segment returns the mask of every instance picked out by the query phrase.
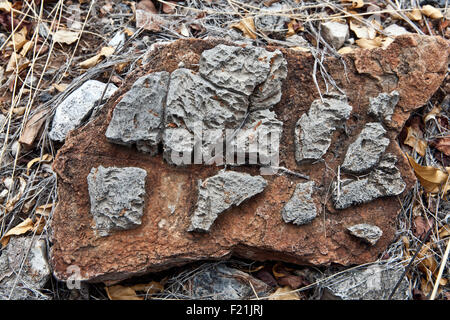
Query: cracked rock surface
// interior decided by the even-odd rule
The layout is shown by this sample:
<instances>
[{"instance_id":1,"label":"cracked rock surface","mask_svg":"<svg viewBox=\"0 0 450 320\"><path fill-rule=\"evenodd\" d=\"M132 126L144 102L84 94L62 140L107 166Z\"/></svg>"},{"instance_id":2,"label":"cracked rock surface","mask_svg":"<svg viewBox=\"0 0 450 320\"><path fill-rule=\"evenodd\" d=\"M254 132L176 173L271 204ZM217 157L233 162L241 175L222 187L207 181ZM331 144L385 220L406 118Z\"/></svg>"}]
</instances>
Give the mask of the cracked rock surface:
<instances>
[{"instance_id":1,"label":"cracked rock surface","mask_svg":"<svg viewBox=\"0 0 450 320\"><path fill-rule=\"evenodd\" d=\"M139 150L153 154L157 153L159 144L161 139L162 120L165 106L165 102L169 80L169 73L165 72L156 72L142 77L138 79L120 101L114 110L111 121L106 132L107 139L115 143L127 145L131 145L136 144Z\"/></svg>"},{"instance_id":2,"label":"cracked rock surface","mask_svg":"<svg viewBox=\"0 0 450 320\"><path fill-rule=\"evenodd\" d=\"M349 117L352 110L352 108L347 102L345 97L324 98L322 103L321 99L314 100L307 114L303 114L298 121L295 128L295 142L296 148L295 153L295 157L298 163L305 160L319 160L327 151L330 146L333 132L339 127L341 127Z\"/></svg>"},{"instance_id":3,"label":"cracked rock surface","mask_svg":"<svg viewBox=\"0 0 450 320\"><path fill-rule=\"evenodd\" d=\"M315 183L312 181L304 183L297 183L294 193L289 201L287 202L282 211L282 215L283 219L286 223L292 223L297 225L301 225L309 223L317 216L317 211L316 206L312 197L314 191Z\"/></svg>"},{"instance_id":4,"label":"cracked rock surface","mask_svg":"<svg viewBox=\"0 0 450 320\"><path fill-rule=\"evenodd\" d=\"M228 209L233 206L238 206L244 201L263 191L268 184L261 176L252 176L248 174L230 171L221 171L220 173L203 181L199 181L198 200L196 205L196 209L191 220L191 224L188 230L195 231L208 232L212 225L219 215Z\"/></svg>"},{"instance_id":5,"label":"cracked rock surface","mask_svg":"<svg viewBox=\"0 0 450 320\"><path fill-rule=\"evenodd\" d=\"M359 224L348 227L347 229L350 233L356 237L360 238L372 245L375 245L382 235L382 231L379 227L368 224L362 223L363 224Z\"/></svg>"},{"instance_id":6,"label":"cracked rock surface","mask_svg":"<svg viewBox=\"0 0 450 320\"><path fill-rule=\"evenodd\" d=\"M396 156L388 153L383 156L378 166L372 171L370 173L368 177L357 180L351 179L346 179L342 181L340 187L335 186L335 190L333 193L333 200L336 209L344 209L353 206L369 202L380 197L393 196L401 194L405 189L406 185L402 178L401 174L396 166L397 160Z\"/></svg>"},{"instance_id":7,"label":"cracked rock surface","mask_svg":"<svg viewBox=\"0 0 450 320\"><path fill-rule=\"evenodd\" d=\"M367 123L357 138L355 142L350 145L347 151L344 161L342 165L342 169L354 173L363 173L374 167L379 162L380 158L386 149L390 142L389 138L386 137L386 131L380 123Z\"/></svg>"},{"instance_id":8,"label":"cracked rock surface","mask_svg":"<svg viewBox=\"0 0 450 320\"><path fill-rule=\"evenodd\" d=\"M73 264L79 266L81 278L92 282L127 279L131 276L167 269L200 260L223 260L235 255L255 261L274 260L303 265L321 265L338 264L346 266L376 261L380 255L395 238L397 215L402 197L416 182L414 174L397 141L398 134L413 111L424 105L438 88L446 75L448 63L448 43L437 37L405 35L397 37L387 49L356 50L340 59L330 57L323 60L329 74L347 96L347 102L337 99L346 111L337 128L328 137L316 154L324 161L296 162L295 130L298 119L313 114L314 102L320 98L312 76L314 72L314 57L308 53L279 48L287 64L288 72L282 86L281 100L270 109L283 124L279 150L280 167L287 168L263 177L267 184L262 192L219 215L208 232L188 232L199 197L198 180L204 181L219 174L225 166L194 164L175 166L168 163L160 152L154 156L107 140L105 134L116 106L139 78L154 72L175 72L182 65L198 76L202 53L219 45L234 45L221 40L181 40L165 45L156 46L148 55L148 64L134 71L108 102L100 109L97 117L85 126L73 132L59 151L53 163L53 169L58 177L58 203L52 219L53 244L51 248L51 261L56 278L64 280L72 275L66 269ZM139 167L147 172L141 224L129 229L111 232L107 237L98 237L91 208L87 179L92 167ZM341 208L335 207L332 185L343 162L349 145L355 141L367 123L379 121L368 115L369 98L395 90L399 92L399 100L386 130L386 136L391 141L377 165L367 173L357 177L342 170L340 176ZM281 212L292 197L296 184L314 182L316 186L311 196L323 216L299 227L283 220ZM373 247L351 236L346 227L362 223L377 225L384 234ZM260 165L245 165L237 166L227 165L227 170L256 177L260 174ZM180 120L172 129L183 129L192 134ZM317 112L316 127L321 123L317 118L329 111ZM320 92L326 92L326 85L319 81ZM359 195L368 186L374 192ZM251 117L251 93L248 111L248 121ZM335 109L329 117L334 118L340 111ZM300 173L309 177L307 181L294 173ZM267 51L274 52L275 47L266 47ZM363 181L366 186L351 185ZM344 187L350 192L344 196Z\"/></svg>"},{"instance_id":9,"label":"cracked rock surface","mask_svg":"<svg viewBox=\"0 0 450 320\"><path fill-rule=\"evenodd\" d=\"M100 236L108 236L113 230L125 230L136 227L140 225L143 213L145 190L145 181L147 174L145 170L133 167L120 168L99 166L98 168L93 168L87 178L89 191L91 209L90 211L94 218L97 232Z\"/></svg>"},{"instance_id":10,"label":"cracked rock surface","mask_svg":"<svg viewBox=\"0 0 450 320\"><path fill-rule=\"evenodd\" d=\"M370 101L368 113L376 118L380 121L388 122L392 120L392 116L394 112L395 106L398 104L400 96L398 92L394 90L390 93L385 92L381 93L376 97L368 99Z\"/></svg>"}]
</instances>

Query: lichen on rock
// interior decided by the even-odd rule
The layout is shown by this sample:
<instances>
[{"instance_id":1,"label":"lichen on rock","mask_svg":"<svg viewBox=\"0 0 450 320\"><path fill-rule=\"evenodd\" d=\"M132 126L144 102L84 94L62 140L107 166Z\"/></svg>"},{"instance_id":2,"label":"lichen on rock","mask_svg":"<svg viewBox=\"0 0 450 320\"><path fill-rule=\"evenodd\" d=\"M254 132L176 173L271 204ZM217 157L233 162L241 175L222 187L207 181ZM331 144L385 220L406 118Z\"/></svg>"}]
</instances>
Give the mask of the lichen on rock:
<instances>
[{"instance_id":1,"label":"lichen on rock","mask_svg":"<svg viewBox=\"0 0 450 320\"><path fill-rule=\"evenodd\" d=\"M199 181L198 186L198 199L196 208L191 220L191 224L188 231L192 231L209 232L212 225L219 215L231 207L240 205L244 201L263 191L267 184L266 180L260 176L252 176L248 174L232 171L221 171L216 175L208 178L203 181Z\"/></svg>"},{"instance_id":2,"label":"lichen on rock","mask_svg":"<svg viewBox=\"0 0 450 320\"><path fill-rule=\"evenodd\" d=\"M303 225L309 223L314 220L317 215L317 210L316 206L312 197L314 191L315 185L314 181L309 181L304 183L298 183L292 196L283 208L282 213L283 220L287 223L292 223L298 225Z\"/></svg>"},{"instance_id":3,"label":"lichen on rock","mask_svg":"<svg viewBox=\"0 0 450 320\"><path fill-rule=\"evenodd\" d=\"M127 167L123 168L98 166L97 168L92 168L87 178L90 201L91 206L90 211L95 221L97 234L101 236L108 236L113 230L125 230L137 227L141 224L141 218L143 213L145 194L145 183L147 172L141 168L133 167Z\"/></svg>"},{"instance_id":4,"label":"lichen on rock","mask_svg":"<svg viewBox=\"0 0 450 320\"><path fill-rule=\"evenodd\" d=\"M366 203L378 198L388 196L393 196L401 194L404 190L406 186L398 169L395 165L397 161L396 156L387 152L382 157L378 165L366 178L362 178L358 180L352 179L343 179L339 184L335 182L335 187L332 196L335 208L338 209L344 209L354 205Z\"/></svg>"},{"instance_id":5,"label":"lichen on rock","mask_svg":"<svg viewBox=\"0 0 450 320\"><path fill-rule=\"evenodd\" d=\"M153 154L157 153L162 134L161 131L163 126L162 123L169 78L169 72L155 72L139 78L133 85L130 90L126 93L114 109L112 118L106 131L106 136L109 141L120 144L129 145L136 144L138 150Z\"/></svg>"},{"instance_id":6,"label":"lichen on rock","mask_svg":"<svg viewBox=\"0 0 450 320\"><path fill-rule=\"evenodd\" d=\"M332 135L337 128L342 126L351 114L352 108L347 102L346 97L334 95L324 98L322 102L320 99L314 100L307 114L303 114L298 121L295 128L295 158L298 163L306 160L319 160L327 151L331 143Z\"/></svg>"},{"instance_id":7,"label":"lichen on rock","mask_svg":"<svg viewBox=\"0 0 450 320\"><path fill-rule=\"evenodd\" d=\"M390 142L389 138L385 136L387 132L380 123L367 123L355 141L348 147L344 161L341 168L349 172L355 173L357 174L366 172L377 164Z\"/></svg>"}]
</instances>

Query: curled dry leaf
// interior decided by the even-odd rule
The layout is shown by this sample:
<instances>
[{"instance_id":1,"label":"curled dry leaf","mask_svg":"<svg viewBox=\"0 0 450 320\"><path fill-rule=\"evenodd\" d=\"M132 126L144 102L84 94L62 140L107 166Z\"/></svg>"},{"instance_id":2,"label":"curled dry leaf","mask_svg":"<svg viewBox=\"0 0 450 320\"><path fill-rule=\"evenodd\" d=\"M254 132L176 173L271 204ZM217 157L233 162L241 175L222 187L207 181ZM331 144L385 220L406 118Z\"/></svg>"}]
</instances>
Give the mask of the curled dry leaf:
<instances>
[{"instance_id":1,"label":"curled dry leaf","mask_svg":"<svg viewBox=\"0 0 450 320\"><path fill-rule=\"evenodd\" d=\"M450 189L450 185L448 182L450 168L446 168L447 172L441 171L440 169L429 166L422 166L417 163L413 158L407 155L409 161L414 170L415 174L424 188L426 192L433 193L438 193L442 191L445 193Z\"/></svg>"},{"instance_id":2,"label":"curled dry leaf","mask_svg":"<svg viewBox=\"0 0 450 320\"><path fill-rule=\"evenodd\" d=\"M351 47L342 47L342 48L338 50L338 53L342 55L342 54L346 54L354 51L355 49Z\"/></svg>"},{"instance_id":3,"label":"curled dry leaf","mask_svg":"<svg viewBox=\"0 0 450 320\"><path fill-rule=\"evenodd\" d=\"M10 2L9 1L1 0L0 1L0 11L8 13L10 13L10 12L12 8L12 6Z\"/></svg>"},{"instance_id":4,"label":"curled dry leaf","mask_svg":"<svg viewBox=\"0 0 450 320\"><path fill-rule=\"evenodd\" d=\"M425 156L426 152L427 144L424 140L420 138L421 134L416 129L411 126L406 128L407 130L407 136L405 140L404 139L404 144L405 144L413 148L416 152L422 156Z\"/></svg>"},{"instance_id":5,"label":"curled dry leaf","mask_svg":"<svg viewBox=\"0 0 450 320\"><path fill-rule=\"evenodd\" d=\"M16 203L19 201L23 194L25 190L26 186L26 181L21 177L19 177L19 185L20 183L19 189L15 195L7 201L5 208L6 212L9 212L13 210Z\"/></svg>"},{"instance_id":6,"label":"curled dry leaf","mask_svg":"<svg viewBox=\"0 0 450 320\"><path fill-rule=\"evenodd\" d=\"M438 8L434 8L434 7L430 5L426 5L422 7L421 12L424 15L432 19L438 19L443 18L443 14L442 13Z\"/></svg>"},{"instance_id":7,"label":"curled dry leaf","mask_svg":"<svg viewBox=\"0 0 450 320\"><path fill-rule=\"evenodd\" d=\"M374 27L372 26L373 24L371 21L370 26L368 26L356 20L352 19L351 19L349 23L350 28L356 35L359 39L374 39L376 36L376 31Z\"/></svg>"},{"instance_id":8,"label":"curled dry leaf","mask_svg":"<svg viewBox=\"0 0 450 320\"><path fill-rule=\"evenodd\" d=\"M342 0L342 3L351 3L350 8L354 9L356 8L360 8L364 6L364 1L362 0Z\"/></svg>"},{"instance_id":9,"label":"curled dry leaf","mask_svg":"<svg viewBox=\"0 0 450 320\"><path fill-rule=\"evenodd\" d=\"M68 45L75 43L78 39L80 35L80 33L66 30L58 30L52 34L52 38L54 42L60 43L64 43Z\"/></svg>"},{"instance_id":10,"label":"curled dry leaf","mask_svg":"<svg viewBox=\"0 0 450 320\"><path fill-rule=\"evenodd\" d=\"M438 140L439 141L435 144L435 148L442 152L443 153L448 156L450 156L450 137L446 137Z\"/></svg>"},{"instance_id":11,"label":"curled dry leaf","mask_svg":"<svg viewBox=\"0 0 450 320\"><path fill-rule=\"evenodd\" d=\"M50 214L53 207L54 207L55 203L52 203L48 204L42 205L36 208L35 213L42 216L49 217Z\"/></svg>"},{"instance_id":12,"label":"curled dry leaf","mask_svg":"<svg viewBox=\"0 0 450 320\"><path fill-rule=\"evenodd\" d=\"M32 166L36 163L41 162L47 163L52 161L53 159L52 155L48 154L46 154L41 157L43 158L39 157L35 158L28 162L27 167L27 175L29 175L30 170Z\"/></svg>"},{"instance_id":13,"label":"curled dry leaf","mask_svg":"<svg viewBox=\"0 0 450 320\"><path fill-rule=\"evenodd\" d=\"M13 52L7 65L6 68L5 72L9 73L17 71L17 73L19 73L25 69L30 65L30 60L29 60L25 57L15 52Z\"/></svg>"},{"instance_id":14,"label":"curled dry leaf","mask_svg":"<svg viewBox=\"0 0 450 320\"><path fill-rule=\"evenodd\" d=\"M15 32L13 33L10 41L8 44L9 47L13 47L17 53L18 52L19 52L28 40L27 41L26 36L28 32L27 27L24 26L24 27L19 30L21 31Z\"/></svg>"},{"instance_id":15,"label":"curled dry leaf","mask_svg":"<svg viewBox=\"0 0 450 320\"><path fill-rule=\"evenodd\" d=\"M137 295L136 291L140 291L146 294L152 294L164 291L164 287L161 283L154 281L149 282L151 283L145 284L139 284L132 286L127 287L120 285L116 285L109 287L105 287L108 296L110 300L143 300L144 298Z\"/></svg>"},{"instance_id":16,"label":"curled dry leaf","mask_svg":"<svg viewBox=\"0 0 450 320\"><path fill-rule=\"evenodd\" d=\"M246 38L256 39L257 38L256 33L256 29L254 23L254 21L252 17L248 17L243 19L238 23L230 25L232 26L230 27L240 30Z\"/></svg>"},{"instance_id":17,"label":"curled dry leaf","mask_svg":"<svg viewBox=\"0 0 450 320\"><path fill-rule=\"evenodd\" d=\"M284 286L286 287L281 287L279 288L272 294L267 298L270 300L300 300L300 298L297 293L292 290L289 286Z\"/></svg>"},{"instance_id":18,"label":"curled dry leaf","mask_svg":"<svg viewBox=\"0 0 450 320\"><path fill-rule=\"evenodd\" d=\"M408 12L406 12L406 16L413 21L418 21L422 20L422 14L420 10L421 9L415 8Z\"/></svg>"},{"instance_id":19,"label":"curled dry leaf","mask_svg":"<svg viewBox=\"0 0 450 320\"><path fill-rule=\"evenodd\" d=\"M111 47L103 47L98 54L80 63L79 64L80 67L85 69L90 68L96 65L106 57L110 56L115 52L115 48Z\"/></svg>"},{"instance_id":20,"label":"curled dry leaf","mask_svg":"<svg viewBox=\"0 0 450 320\"><path fill-rule=\"evenodd\" d=\"M29 231L33 230L34 226L33 222L30 218L26 218L23 222L11 229L4 235L0 241L1 244L3 249L9 242L10 237L16 235L20 235L24 234Z\"/></svg>"},{"instance_id":21,"label":"curled dry leaf","mask_svg":"<svg viewBox=\"0 0 450 320\"><path fill-rule=\"evenodd\" d=\"M424 117L424 121L425 123L432 119L436 119L436 116L440 114L442 110L440 106L436 106Z\"/></svg>"}]
</instances>

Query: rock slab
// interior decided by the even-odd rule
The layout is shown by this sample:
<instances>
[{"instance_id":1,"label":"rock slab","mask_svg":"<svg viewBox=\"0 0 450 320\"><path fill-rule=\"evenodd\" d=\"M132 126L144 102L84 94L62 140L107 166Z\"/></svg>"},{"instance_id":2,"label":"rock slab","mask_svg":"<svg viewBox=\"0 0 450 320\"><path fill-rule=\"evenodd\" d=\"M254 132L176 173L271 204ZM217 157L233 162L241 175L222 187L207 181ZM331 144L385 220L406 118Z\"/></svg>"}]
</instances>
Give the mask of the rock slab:
<instances>
[{"instance_id":1,"label":"rock slab","mask_svg":"<svg viewBox=\"0 0 450 320\"><path fill-rule=\"evenodd\" d=\"M330 75L347 96L347 102L341 102L351 112L329 136L329 143L317 153L320 161L296 161L295 131L298 120L310 113L311 104L320 98L312 79L314 59L310 54L288 49L279 49L287 63L287 77L282 83L281 101L269 108L283 124L279 150L279 167L286 168L264 178L267 184L263 191L220 214L208 233L188 232L199 195L198 180L205 181L221 172L223 166L198 164L178 166L167 163L160 151L155 156L108 141L105 134L112 118L114 109L138 78L156 72L174 73L181 65L198 75L202 53L221 45L234 46L221 40L180 40L168 45L155 47L148 55L148 64L137 70L100 110L97 118L82 128L75 130L57 154L53 167L58 176L58 202L52 222L52 237L51 260L56 278L65 279L71 275L67 268L75 265L79 267L82 278L89 281L119 280L135 275L158 271L198 260L222 260L234 255L254 260L276 260L305 265L327 265L331 264L352 265L374 261L395 238L396 219L400 205L399 198L415 184L414 174L396 141L398 135L412 111L422 106L439 87L447 71L449 44L438 37L400 35L387 49L357 50L343 56L346 68L341 60L333 58L324 59L323 63ZM116 230L107 237L100 237L96 234L94 217L92 216L87 179L92 167L137 167L146 171L144 207L140 225L132 229ZM348 174L339 170L350 144L355 141L368 122L381 122L368 114L370 99L396 90L400 95L388 125L384 124L390 142L377 164L364 175ZM317 217L307 224L298 226L284 221L281 212L294 193L297 183L314 182L316 187L311 197L317 204ZM348 232L347 227L362 223L378 226L384 233L373 247L357 240ZM351 190L362 190L355 185L358 179L367 179L365 188L373 188L379 197L358 198ZM259 166L252 165L228 166L226 171L234 171L255 176L260 175ZM340 205L336 206L333 184L340 175ZM352 195L345 199L342 189L348 187ZM326 84L319 79L318 86L326 93ZM278 48L268 47L266 51L275 52Z\"/></svg>"}]
</instances>

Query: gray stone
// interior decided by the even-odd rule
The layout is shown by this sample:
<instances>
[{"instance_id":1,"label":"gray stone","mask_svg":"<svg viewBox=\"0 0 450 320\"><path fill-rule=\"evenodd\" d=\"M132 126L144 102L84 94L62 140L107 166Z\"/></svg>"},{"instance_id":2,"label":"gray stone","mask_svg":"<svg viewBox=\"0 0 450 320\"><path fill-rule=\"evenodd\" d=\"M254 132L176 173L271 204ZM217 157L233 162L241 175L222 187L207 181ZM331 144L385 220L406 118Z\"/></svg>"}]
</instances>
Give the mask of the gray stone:
<instances>
[{"instance_id":1,"label":"gray stone","mask_svg":"<svg viewBox=\"0 0 450 320\"><path fill-rule=\"evenodd\" d=\"M388 153L383 155L378 166L365 178L357 180L351 179L345 179L340 182L339 187L335 182L335 187L332 196L335 208L338 209L344 209L351 206L369 202L380 197L400 195L403 192L406 186L397 167L395 165L397 161L396 157L393 155Z\"/></svg>"},{"instance_id":2,"label":"gray stone","mask_svg":"<svg viewBox=\"0 0 450 320\"><path fill-rule=\"evenodd\" d=\"M107 100L115 91L118 88L112 84L107 84L94 80L88 80L70 94L58 105L53 119L51 131L49 133L49 137L54 141L64 141L65 138L69 131L74 129L81 124L83 120L87 118L92 111L95 105L102 103L101 99L106 86L109 85L103 97L103 100Z\"/></svg>"},{"instance_id":3,"label":"gray stone","mask_svg":"<svg viewBox=\"0 0 450 320\"><path fill-rule=\"evenodd\" d=\"M220 171L217 175L210 177L203 181L200 180L198 186L198 199L196 209L191 219L191 224L188 231L209 232L212 225L219 215L233 206L238 206L244 201L263 191L267 185L266 180L260 176L254 176L244 173L229 171Z\"/></svg>"},{"instance_id":4,"label":"gray stone","mask_svg":"<svg viewBox=\"0 0 450 320\"><path fill-rule=\"evenodd\" d=\"M332 134L338 127L342 127L351 114L352 108L344 97L333 96L329 98L324 98L322 103L321 99L314 100L307 114L303 114L297 122L295 130L295 157L297 162L308 160L319 160L327 151L331 143Z\"/></svg>"},{"instance_id":5,"label":"gray stone","mask_svg":"<svg viewBox=\"0 0 450 320\"><path fill-rule=\"evenodd\" d=\"M392 24L384 29L383 31L389 36L393 37L402 35L410 33L403 27L399 26L396 24Z\"/></svg>"},{"instance_id":6,"label":"gray stone","mask_svg":"<svg viewBox=\"0 0 450 320\"><path fill-rule=\"evenodd\" d=\"M19 300L49 299L49 297L41 293L39 290L43 289L49 279L51 274L51 270L47 260L46 240L29 237L12 237L6 248L0 257L0 300L8 299Z\"/></svg>"},{"instance_id":7,"label":"gray stone","mask_svg":"<svg viewBox=\"0 0 450 320\"><path fill-rule=\"evenodd\" d=\"M126 39L125 33L121 31L118 31L114 36L108 43L108 46L112 47L117 48L121 46L125 43Z\"/></svg>"},{"instance_id":8,"label":"gray stone","mask_svg":"<svg viewBox=\"0 0 450 320\"><path fill-rule=\"evenodd\" d=\"M249 164L260 164L267 165L274 156L278 156L279 152L279 141L281 137L283 129L283 123L276 118L276 113L265 109L251 112L250 113L243 127L236 134L234 138L229 141L228 140L227 151L231 151L228 148L230 148L238 154L247 155Z\"/></svg>"},{"instance_id":9,"label":"gray stone","mask_svg":"<svg viewBox=\"0 0 450 320\"><path fill-rule=\"evenodd\" d=\"M100 236L108 236L114 230L125 230L137 227L141 224L141 219L143 214L145 191L145 184L147 172L141 168L133 167L120 168L99 166L98 168L93 168L87 178L91 207L90 211L94 218L97 234Z\"/></svg>"},{"instance_id":10,"label":"gray stone","mask_svg":"<svg viewBox=\"0 0 450 320\"><path fill-rule=\"evenodd\" d=\"M269 292L271 288L263 282L240 270L228 267L224 264L209 264L191 277L189 277L188 282L182 286L191 289L186 293L189 299L214 300L241 300L265 296ZM257 296L254 295L256 291Z\"/></svg>"},{"instance_id":11,"label":"gray stone","mask_svg":"<svg viewBox=\"0 0 450 320\"><path fill-rule=\"evenodd\" d=\"M379 227L372 225L364 223L360 224L359 224L348 227L347 230L353 235L363 240L372 245L375 245L382 235L382 231Z\"/></svg>"},{"instance_id":12,"label":"gray stone","mask_svg":"<svg viewBox=\"0 0 450 320\"><path fill-rule=\"evenodd\" d=\"M313 195L315 185L314 181L311 181L303 183L298 183L292 196L290 200L286 204L282 210L282 214L283 220L287 223L292 223L298 225L303 225L309 223L314 220L317 215L317 211L316 206L312 198L312 193Z\"/></svg>"},{"instance_id":13,"label":"gray stone","mask_svg":"<svg viewBox=\"0 0 450 320\"><path fill-rule=\"evenodd\" d=\"M349 36L349 28L347 24L345 24L333 21L329 21L321 24L321 34L327 43L328 43L332 46L337 50L342 47Z\"/></svg>"},{"instance_id":14,"label":"gray stone","mask_svg":"<svg viewBox=\"0 0 450 320\"><path fill-rule=\"evenodd\" d=\"M124 96L114 109L112 118L106 131L106 136L109 141L120 144L127 145L131 145L135 144L140 151L148 152L152 154L156 154L158 150L158 145L161 141L163 124L162 123L166 97L168 89L169 79L169 73L165 72L156 72L142 77L138 79Z\"/></svg>"},{"instance_id":15,"label":"gray stone","mask_svg":"<svg viewBox=\"0 0 450 320\"><path fill-rule=\"evenodd\" d=\"M324 287L336 297L345 300L387 300L399 279L400 279L405 268L400 264L396 265L382 264L372 264L371 266L360 268L347 271L325 283ZM404 277L392 298L394 300L407 300L410 296L409 283L406 277Z\"/></svg>"},{"instance_id":16,"label":"gray stone","mask_svg":"<svg viewBox=\"0 0 450 320\"><path fill-rule=\"evenodd\" d=\"M200 64L199 71L202 76L216 86L240 93L246 96L250 96L258 85L263 83L268 77L271 70L271 60L277 53L267 51L263 48L251 46L240 47L236 46L218 45L211 49L203 51L199 64Z\"/></svg>"},{"instance_id":17,"label":"gray stone","mask_svg":"<svg viewBox=\"0 0 450 320\"><path fill-rule=\"evenodd\" d=\"M395 107L399 100L399 94L397 91L393 91L390 93L381 93L376 97L368 99L370 102L369 107L368 114L376 118L377 120L386 122L391 121L392 113L393 115Z\"/></svg>"},{"instance_id":18,"label":"gray stone","mask_svg":"<svg viewBox=\"0 0 450 320\"><path fill-rule=\"evenodd\" d=\"M180 141L179 137L191 135L193 141L195 132L200 132L206 129L213 130L215 129L223 131L222 139L226 129L237 129L243 122L248 111L249 102L247 96L218 87L203 79L202 77L190 70L181 68L176 70L171 74L169 90L168 89L165 117L165 131L169 130L171 132L163 134L164 152L164 158L170 163L174 163L169 161L172 151L180 150L184 150L189 143L185 141ZM175 133L179 130L181 130L180 134ZM209 148L207 144L203 147Z\"/></svg>"},{"instance_id":19,"label":"gray stone","mask_svg":"<svg viewBox=\"0 0 450 320\"><path fill-rule=\"evenodd\" d=\"M386 131L380 123L367 123L355 141L348 147L344 161L341 167L344 170L354 173L363 173L374 167L379 161L382 154L383 154L390 142L389 138L385 138Z\"/></svg>"},{"instance_id":20,"label":"gray stone","mask_svg":"<svg viewBox=\"0 0 450 320\"><path fill-rule=\"evenodd\" d=\"M289 37L285 40L288 46L291 47L296 47L309 48L311 45L306 39L301 36L297 34L296 34Z\"/></svg>"},{"instance_id":21,"label":"gray stone","mask_svg":"<svg viewBox=\"0 0 450 320\"><path fill-rule=\"evenodd\" d=\"M265 9L260 10L258 16L256 16L254 20L256 29L270 37L275 38L280 38L285 36L287 31L287 25L290 21L289 17L285 15L279 15L287 8L282 5L278 3L274 3L269 7Z\"/></svg>"}]
</instances>

